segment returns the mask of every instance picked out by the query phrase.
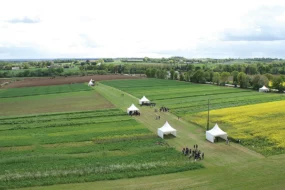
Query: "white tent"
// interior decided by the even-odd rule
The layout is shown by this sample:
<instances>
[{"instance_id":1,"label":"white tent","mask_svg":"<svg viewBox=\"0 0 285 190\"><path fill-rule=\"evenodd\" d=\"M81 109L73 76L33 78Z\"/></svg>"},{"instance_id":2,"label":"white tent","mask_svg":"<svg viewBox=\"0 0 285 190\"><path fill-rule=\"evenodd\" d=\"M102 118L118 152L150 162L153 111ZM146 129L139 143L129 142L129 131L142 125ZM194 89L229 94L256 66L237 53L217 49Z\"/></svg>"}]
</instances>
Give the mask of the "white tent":
<instances>
[{"instance_id":1,"label":"white tent","mask_svg":"<svg viewBox=\"0 0 285 190\"><path fill-rule=\"evenodd\" d=\"M220 137L226 140L227 140L227 133L221 130L217 124L215 124L215 125L211 130L207 131L206 132L206 139L211 142L214 143L215 137Z\"/></svg>"},{"instance_id":2,"label":"white tent","mask_svg":"<svg viewBox=\"0 0 285 190\"><path fill-rule=\"evenodd\" d=\"M270 90L266 87L264 86L261 88L259 88L259 92L268 92Z\"/></svg>"},{"instance_id":3,"label":"white tent","mask_svg":"<svg viewBox=\"0 0 285 190\"><path fill-rule=\"evenodd\" d=\"M176 136L176 129L172 128L166 120L166 122L160 129L159 127L157 132L159 137L163 138L164 135L171 134L175 136Z\"/></svg>"},{"instance_id":4,"label":"white tent","mask_svg":"<svg viewBox=\"0 0 285 190\"><path fill-rule=\"evenodd\" d=\"M127 110L128 115L130 112L136 111L140 111L139 110L133 103Z\"/></svg>"},{"instance_id":5,"label":"white tent","mask_svg":"<svg viewBox=\"0 0 285 190\"><path fill-rule=\"evenodd\" d=\"M91 79L88 84L88 86L93 86L94 84L92 79Z\"/></svg>"},{"instance_id":6,"label":"white tent","mask_svg":"<svg viewBox=\"0 0 285 190\"><path fill-rule=\"evenodd\" d=\"M150 103L150 101L144 96L139 100L139 104L142 105L144 103Z\"/></svg>"}]
</instances>

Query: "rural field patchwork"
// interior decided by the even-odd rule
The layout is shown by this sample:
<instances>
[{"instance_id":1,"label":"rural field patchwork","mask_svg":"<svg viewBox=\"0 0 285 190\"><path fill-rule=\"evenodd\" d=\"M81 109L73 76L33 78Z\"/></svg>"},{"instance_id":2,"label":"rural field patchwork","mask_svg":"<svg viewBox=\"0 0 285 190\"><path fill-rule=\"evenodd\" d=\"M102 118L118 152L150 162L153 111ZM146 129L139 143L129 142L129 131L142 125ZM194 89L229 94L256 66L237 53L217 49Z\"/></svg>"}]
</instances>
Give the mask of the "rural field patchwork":
<instances>
[{"instance_id":1,"label":"rural field patchwork","mask_svg":"<svg viewBox=\"0 0 285 190\"><path fill-rule=\"evenodd\" d=\"M245 106L213 110L210 113L210 120L212 124L217 123L225 130L228 132L228 135L236 140L241 140L242 144L247 146L252 149L265 155L284 154L285 152L285 139L284 141L285 133L284 117L285 115L285 101L278 101L272 102ZM207 120L207 112L203 112L191 116L190 115L188 119L204 127L206 126Z\"/></svg>"},{"instance_id":2,"label":"rural field patchwork","mask_svg":"<svg viewBox=\"0 0 285 190\"><path fill-rule=\"evenodd\" d=\"M242 140L243 144L256 151L265 155L283 154L285 146L283 138L284 132L283 118L285 113L284 105L285 99L284 95L269 93L261 93L248 90L190 83L170 80L149 79L147 80L111 81L104 81L101 83L114 87L131 94L140 99L144 95L152 101L156 102L160 106L164 106L169 108L171 112L187 121L199 124L205 128L207 121L207 112L205 112L208 108L208 99L210 99L210 110L211 126L217 123L221 125L231 138Z\"/></svg>"},{"instance_id":3,"label":"rural field patchwork","mask_svg":"<svg viewBox=\"0 0 285 190\"><path fill-rule=\"evenodd\" d=\"M101 110L80 112L48 114L34 116L12 117L0 117L0 142L1 146L0 150L0 162L1 166L0 177L0 187L10 188L30 186L49 185L61 183L88 182L87 181L105 180L152 175L197 169L203 167L202 164L190 162L176 150L131 117L124 112L118 109Z\"/></svg>"},{"instance_id":4,"label":"rural field patchwork","mask_svg":"<svg viewBox=\"0 0 285 190\"><path fill-rule=\"evenodd\" d=\"M133 95L138 98L145 96L152 101L156 102L160 106L167 106L173 114L184 117L183 116L208 110L208 99L210 99L211 108L212 110L216 109L246 105L281 100L285 100L285 96L276 94L272 94L260 93L249 90L237 89L204 84L196 84L171 80L149 79L143 80L127 80L107 81L103 81L100 83L114 87Z\"/></svg>"}]
</instances>

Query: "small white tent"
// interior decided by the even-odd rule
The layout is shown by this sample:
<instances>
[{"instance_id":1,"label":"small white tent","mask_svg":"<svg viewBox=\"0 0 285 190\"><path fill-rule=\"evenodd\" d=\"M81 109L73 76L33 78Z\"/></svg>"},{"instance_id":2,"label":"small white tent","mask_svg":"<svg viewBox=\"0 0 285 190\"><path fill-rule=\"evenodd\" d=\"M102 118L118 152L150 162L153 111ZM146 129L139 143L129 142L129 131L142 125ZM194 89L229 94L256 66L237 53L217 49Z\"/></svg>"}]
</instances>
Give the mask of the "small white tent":
<instances>
[{"instance_id":1,"label":"small white tent","mask_svg":"<svg viewBox=\"0 0 285 190\"><path fill-rule=\"evenodd\" d=\"M127 110L128 115L130 112L139 111L139 110L133 103Z\"/></svg>"},{"instance_id":2,"label":"small white tent","mask_svg":"<svg viewBox=\"0 0 285 190\"><path fill-rule=\"evenodd\" d=\"M259 88L259 92L268 92L270 90L266 87L264 86L261 88Z\"/></svg>"},{"instance_id":3,"label":"small white tent","mask_svg":"<svg viewBox=\"0 0 285 190\"><path fill-rule=\"evenodd\" d=\"M163 138L165 136L163 135L171 134L175 136L176 136L176 129L172 128L166 120L166 122L160 129L159 127L157 133L159 137Z\"/></svg>"},{"instance_id":4,"label":"small white tent","mask_svg":"<svg viewBox=\"0 0 285 190\"><path fill-rule=\"evenodd\" d=\"M215 124L215 125L211 130L207 131L206 132L206 139L211 142L214 143L215 137L220 137L226 140L227 140L227 133L221 130L217 124Z\"/></svg>"},{"instance_id":5,"label":"small white tent","mask_svg":"<svg viewBox=\"0 0 285 190\"><path fill-rule=\"evenodd\" d=\"M94 86L94 80L91 79L88 84L88 86Z\"/></svg>"},{"instance_id":6,"label":"small white tent","mask_svg":"<svg viewBox=\"0 0 285 190\"><path fill-rule=\"evenodd\" d=\"M150 101L144 96L139 100L139 104L142 105L144 103L150 103Z\"/></svg>"}]
</instances>

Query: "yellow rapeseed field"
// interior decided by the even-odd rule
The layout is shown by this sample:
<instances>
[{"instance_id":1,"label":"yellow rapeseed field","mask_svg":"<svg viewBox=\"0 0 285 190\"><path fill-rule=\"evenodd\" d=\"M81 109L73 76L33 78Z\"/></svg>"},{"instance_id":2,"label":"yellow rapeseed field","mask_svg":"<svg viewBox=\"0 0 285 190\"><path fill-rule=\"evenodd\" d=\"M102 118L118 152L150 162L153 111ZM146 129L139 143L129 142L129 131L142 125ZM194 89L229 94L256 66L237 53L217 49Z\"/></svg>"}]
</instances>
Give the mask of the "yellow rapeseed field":
<instances>
[{"instance_id":1,"label":"yellow rapeseed field","mask_svg":"<svg viewBox=\"0 0 285 190\"><path fill-rule=\"evenodd\" d=\"M210 115L211 127L214 123L218 123L221 127L221 128L227 132L229 136L235 139L240 139L245 145L249 146L257 151L262 153L271 155L272 154L284 153L285 147L285 101L275 101L277 102L272 102L252 105L213 110L210 111ZM202 112L192 116L186 118L202 126L206 126L207 118L207 112Z\"/></svg>"}]
</instances>

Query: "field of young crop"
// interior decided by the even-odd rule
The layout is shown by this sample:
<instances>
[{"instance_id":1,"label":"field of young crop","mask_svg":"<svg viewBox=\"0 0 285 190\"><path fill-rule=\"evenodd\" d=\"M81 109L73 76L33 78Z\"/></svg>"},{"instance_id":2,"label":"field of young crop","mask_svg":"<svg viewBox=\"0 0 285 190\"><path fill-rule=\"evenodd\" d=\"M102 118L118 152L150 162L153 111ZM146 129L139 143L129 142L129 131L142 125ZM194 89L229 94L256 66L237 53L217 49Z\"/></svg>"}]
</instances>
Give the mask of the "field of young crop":
<instances>
[{"instance_id":1,"label":"field of young crop","mask_svg":"<svg viewBox=\"0 0 285 190\"><path fill-rule=\"evenodd\" d=\"M34 87L16 88L4 89L0 90L0 98L4 98L19 97L37 95L51 94L60 93L64 93L73 92L84 91L93 90L85 84L81 83L77 84L60 85L48 86Z\"/></svg>"},{"instance_id":2,"label":"field of young crop","mask_svg":"<svg viewBox=\"0 0 285 190\"><path fill-rule=\"evenodd\" d=\"M276 94L255 92L251 90L247 90L203 84L196 84L190 83L171 80L149 79L145 79L143 80L127 80L107 81L103 81L100 83L114 87L133 95L138 98L140 98L145 95L149 100L156 102L160 106L165 106L169 108L171 112L179 116L183 116L208 110L208 99L210 99L210 105L211 109L216 109L239 106L267 102L282 100L285 100L285 96Z\"/></svg>"},{"instance_id":3,"label":"field of young crop","mask_svg":"<svg viewBox=\"0 0 285 190\"><path fill-rule=\"evenodd\" d=\"M35 114L49 113L54 112L62 112L81 111L94 110L112 108L115 106L112 104L97 92L93 90L89 91L72 92L42 95L25 96L21 97L5 98L0 98L0 116L7 116Z\"/></svg>"},{"instance_id":4,"label":"field of young crop","mask_svg":"<svg viewBox=\"0 0 285 190\"><path fill-rule=\"evenodd\" d=\"M277 102L272 102L252 105L214 110L210 111L210 115L211 127L214 123L218 123L221 126L223 130L227 131L228 135L235 140L240 139L243 145L245 145L252 149L265 155L284 154L285 152L285 139L284 141L285 131L284 119L285 111L285 101L275 101ZM204 112L189 116L191 120L200 125L204 127L206 126L207 118L207 112Z\"/></svg>"},{"instance_id":5,"label":"field of young crop","mask_svg":"<svg viewBox=\"0 0 285 190\"><path fill-rule=\"evenodd\" d=\"M0 117L0 164L1 168L0 173L0 188L12 188L38 186L65 183L70 183L127 178L152 175L197 169L203 167L202 164L191 162L172 147L168 146L168 144L124 112L118 109L77 112L47 114L16 117Z\"/></svg>"}]
</instances>

